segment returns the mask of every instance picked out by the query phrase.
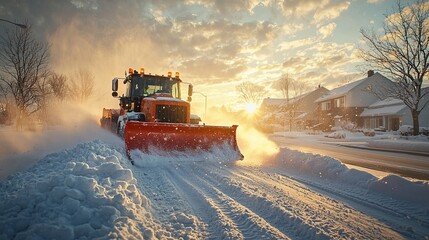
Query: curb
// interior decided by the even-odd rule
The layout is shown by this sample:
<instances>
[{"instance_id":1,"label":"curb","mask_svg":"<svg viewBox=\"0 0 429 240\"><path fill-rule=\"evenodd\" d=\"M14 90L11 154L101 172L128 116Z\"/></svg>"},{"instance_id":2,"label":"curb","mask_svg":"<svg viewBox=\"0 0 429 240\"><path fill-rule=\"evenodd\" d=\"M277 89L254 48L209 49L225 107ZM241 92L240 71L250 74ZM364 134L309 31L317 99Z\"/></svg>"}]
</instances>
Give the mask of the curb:
<instances>
[{"instance_id":1,"label":"curb","mask_svg":"<svg viewBox=\"0 0 429 240\"><path fill-rule=\"evenodd\" d=\"M424 152L412 151L402 150L383 148L367 147L352 145L347 145L337 144L335 145L342 146L351 148L362 149L377 151L391 152L408 154L420 156L425 156L429 157L429 153Z\"/></svg>"}]
</instances>

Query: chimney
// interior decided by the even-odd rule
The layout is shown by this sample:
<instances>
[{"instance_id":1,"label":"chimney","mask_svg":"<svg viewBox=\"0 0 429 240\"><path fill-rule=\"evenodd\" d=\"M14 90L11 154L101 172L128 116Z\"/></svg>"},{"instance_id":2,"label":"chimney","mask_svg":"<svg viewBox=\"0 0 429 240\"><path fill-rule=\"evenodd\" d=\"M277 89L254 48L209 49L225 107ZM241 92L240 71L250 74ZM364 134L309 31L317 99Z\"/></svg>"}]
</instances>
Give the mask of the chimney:
<instances>
[{"instance_id":1,"label":"chimney","mask_svg":"<svg viewBox=\"0 0 429 240\"><path fill-rule=\"evenodd\" d=\"M367 74L368 74L368 77L370 77L374 75L374 70L369 70Z\"/></svg>"}]
</instances>

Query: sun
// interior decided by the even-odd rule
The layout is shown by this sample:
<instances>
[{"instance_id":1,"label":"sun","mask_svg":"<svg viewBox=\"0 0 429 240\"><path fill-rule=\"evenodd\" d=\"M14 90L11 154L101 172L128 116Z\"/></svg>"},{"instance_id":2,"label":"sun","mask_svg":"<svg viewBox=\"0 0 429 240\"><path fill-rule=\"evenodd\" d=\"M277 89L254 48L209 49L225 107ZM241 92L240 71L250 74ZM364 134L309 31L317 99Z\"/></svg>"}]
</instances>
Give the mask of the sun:
<instances>
[{"instance_id":1,"label":"sun","mask_svg":"<svg viewBox=\"0 0 429 240\"><path fill-rule=\"evenodd\" d=\"M247 103L246 106L246 111L250 113L255 113L257 109L257 107L255 103Z\"/></svg>"}]
</instances>

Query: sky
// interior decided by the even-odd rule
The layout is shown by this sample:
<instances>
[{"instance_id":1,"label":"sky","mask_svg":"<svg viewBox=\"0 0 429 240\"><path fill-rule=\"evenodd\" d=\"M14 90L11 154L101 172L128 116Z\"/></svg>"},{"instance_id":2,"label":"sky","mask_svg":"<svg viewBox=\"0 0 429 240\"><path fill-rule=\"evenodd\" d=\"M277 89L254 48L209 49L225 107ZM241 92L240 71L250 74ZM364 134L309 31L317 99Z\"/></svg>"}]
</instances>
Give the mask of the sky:
<instances>
[{"instance_id":1,"label":"sky","mask_svg":"<svg viewBox=\"0 0 429 240\"><path fill-rule=\"evenodd\" d=\"M111 79L117 76L122 77L129 67L136 69L144 67L146 72L160 75L178 71L183 81L193 83L196 93L193 98L193 110L202 114L206 94L208 108L224 106L233 109L243 105L235 86L245 81L251 81L267 89L266 97L283 97L273 84L284 75L307 82L313 89L320 85L330 89L351 81L363 78L367 71L356 54L357 48L363 44L360 32L361 28L380 31L386 15L394 12L397 0L279 0L275 1L215 0L142 1L84 0L57 1L53 0L26 0L4 1L0 3L0 18L18 22L28 22L37 40L48 42L50 46L50 63L53 71L67 75L82 69L91 71L96 79L95 101L102 107L117 106L117 101L111 97ZM11 24L0 22L0 34L13 28Z\"/></svg>"}]
</instances>

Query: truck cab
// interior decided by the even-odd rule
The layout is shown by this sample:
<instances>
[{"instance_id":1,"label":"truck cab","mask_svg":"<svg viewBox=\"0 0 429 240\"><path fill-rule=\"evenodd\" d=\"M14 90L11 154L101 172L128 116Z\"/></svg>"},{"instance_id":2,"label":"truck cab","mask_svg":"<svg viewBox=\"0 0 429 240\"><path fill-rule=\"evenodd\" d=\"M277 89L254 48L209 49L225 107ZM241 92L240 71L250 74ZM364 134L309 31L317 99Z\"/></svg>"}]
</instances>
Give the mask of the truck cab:
<instances>
[{"instance_id":1,"label":"truck cab","mask_svg":"<svg viewBox=\"0 0 429 240\"><path fill-rule=\"evenodd\" d=\"M182 81L177 72L174 78L170 71L167 76L161 76L157 75L145 74L143 69L139 72L130 69L128 74L123 81L126 86L125 93L119 97L120 104L120 113L117 119L116 131L119 135L123 134L124 127L127 121L155 122L170 123L190 123L190 103L181 99L181 85ZM112 80L113 97L117 97L118 83L120 79L116 78ZM190 101L192 94L192 85L189 85L188 94L188 101Z\"/></svg>"}]
</instances>

